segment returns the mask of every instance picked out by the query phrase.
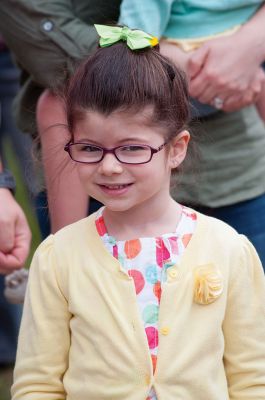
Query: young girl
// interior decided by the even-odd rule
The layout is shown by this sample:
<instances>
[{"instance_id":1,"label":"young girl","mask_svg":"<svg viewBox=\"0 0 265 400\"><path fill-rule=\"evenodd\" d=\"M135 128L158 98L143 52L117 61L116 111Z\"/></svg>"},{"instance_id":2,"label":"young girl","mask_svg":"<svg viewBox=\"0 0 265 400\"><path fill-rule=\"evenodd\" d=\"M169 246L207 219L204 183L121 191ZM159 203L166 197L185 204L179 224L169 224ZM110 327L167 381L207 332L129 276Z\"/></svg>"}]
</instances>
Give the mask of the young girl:
<instances>
[{"instance_id":1,"label":"young girl","mask_svg":"<svg viewBox=\"0 0 265 400\"><path fill-rule=\"evenodd\" d=\"M132 31L127 28L96 26L101 37L100 48L79 67L70 82L66 95L68 123L72 137L65 148L77 169L86 192L103 203L104 207L96 213L49 236L38 248L32 263L21 328L12 392L13 400L63 400L143 400L147 399L186 400L265 399L265 309L265 287L261 264L251 243L223 222L200 214L175 202L169 194L171 172L175 171L184 160L189 140L187 127L189 109L186 82L179 70L160 54L156 39L141 31Z\"/></svg>"}]
</instances>

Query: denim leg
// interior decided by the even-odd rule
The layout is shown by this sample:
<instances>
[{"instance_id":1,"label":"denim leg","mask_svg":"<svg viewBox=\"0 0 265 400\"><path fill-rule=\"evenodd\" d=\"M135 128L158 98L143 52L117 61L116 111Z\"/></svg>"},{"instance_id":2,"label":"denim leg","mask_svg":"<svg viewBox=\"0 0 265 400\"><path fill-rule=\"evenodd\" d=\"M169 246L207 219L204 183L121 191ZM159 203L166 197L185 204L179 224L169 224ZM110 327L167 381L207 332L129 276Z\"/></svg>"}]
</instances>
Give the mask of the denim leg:
<instances>
[{"instance_id":1,"label":"denim leg","mask_svg":"<svg viewBox=\"0 0 265 400\"><path fill-rule=\"evenodd\" d=\"M90 198L89 203L89 208L88 213L89 215L97 211L97 210L103 206L104 205L95 199L94 198Z\"/></svg>"},{"instance_id":2,"label":"denim leg","mask_svg":"<svg viewBox=\"0 0 265 400\"><path fill-rule=\"evenodd\" d=\"M17 344L17 339L21 315L22 307L18 305L13 305L8 303L4 296L4 276L0 274L0 364L5 364L14 363ZM4 51L5 52L0 52L0 108L1 112L0 125L0 154L1 152L1 143L4 135L9 135L9 130L16 129L15 126L11 110L11 103L15 93L17 86L19 82L18 71L11 63L9 53ZM1 154L2 159L5 159L4 154Z\"/></svg>"},{"instance_id":3,"label":"denim leg","mask_svg":"<svg viewBox=\"0 0 265 400\"><path fill-rule=\"evenodd\" d=\"M8 303L4 297L4 276L0 274L0 328L0 365L14 363L16 354L17 340L22 309L22 305L16 305Z\"/></svg>"},{"instance_id":4,"label":"denim leg","mask_svg":"<svg viewBox=\"0 0 265 400\"><path fill-rule=\"evenodd\" d=\"M51 229L49 215L48 206L47 195L46 191L42 191L37 194L34 199L36 212L41 234L43 240L51 233ZM90 198L88 214L90 214L96 211L101 207L102 207L102 204L93 198Z\"/></svg>"},{"instance_id":5,"label":"denim leg","mask_svg":"<svg viewBox=\"0 0 265 400\"><path fill-rule=\"evenodd\" d=\"M37 194L34 199L35 208L38 222L41 234L41 235L43 241L51 232L50 222L49 215L47 197L46 191L42 191Z\"/></svg>"},{"instance_id":6,"label":"denim leg","mask_svg":"<svg viewBox=\"0 0 265 400\"><path fill-rule=\"evenodd\" d=\"M236 229L240 233L246 235L256 248L262 263L265 271L265 194L256 198L239 203L234 205L217 208L199 207L194 207L203 213L214 217L224 221Z\"/></svg>"}]
</instances>

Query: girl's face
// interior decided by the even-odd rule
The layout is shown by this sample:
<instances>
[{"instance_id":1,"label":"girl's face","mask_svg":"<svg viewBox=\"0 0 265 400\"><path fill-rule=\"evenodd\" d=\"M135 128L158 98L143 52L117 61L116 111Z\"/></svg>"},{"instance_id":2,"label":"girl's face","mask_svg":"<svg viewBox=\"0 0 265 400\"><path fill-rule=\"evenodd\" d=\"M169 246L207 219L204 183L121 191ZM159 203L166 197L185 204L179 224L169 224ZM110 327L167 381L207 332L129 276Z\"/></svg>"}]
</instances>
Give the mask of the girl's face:
<instances>
[{"instance_id":1,"label":"girl's face","mask_svg":"<svg viewBox=\"0 0 265 400\"><path fill-rule=\"evenodd\" d=\"M99 163L93 164L85 164L77 163L78 173L87 193L102 203L112 211L124 212L136 207L147 209L158 203L166 205L170 197L169 193L171 169L176 167L184 160L189 139L189 133L184 130L161 150L153 155L151 161L145 164L125 164L116 159L115 154L107 153ZM107 116L95 111L90 111L85 114L83 119L78 121L75 126L74 137L74 142L81 142L110 149L118 146L131 145L148 145L156 149L166 142L164 128L150 124L150 109L146 108L137 113L117 111ZM86 145L83 150L86 151Z\"/></svg>"}]
</instances>

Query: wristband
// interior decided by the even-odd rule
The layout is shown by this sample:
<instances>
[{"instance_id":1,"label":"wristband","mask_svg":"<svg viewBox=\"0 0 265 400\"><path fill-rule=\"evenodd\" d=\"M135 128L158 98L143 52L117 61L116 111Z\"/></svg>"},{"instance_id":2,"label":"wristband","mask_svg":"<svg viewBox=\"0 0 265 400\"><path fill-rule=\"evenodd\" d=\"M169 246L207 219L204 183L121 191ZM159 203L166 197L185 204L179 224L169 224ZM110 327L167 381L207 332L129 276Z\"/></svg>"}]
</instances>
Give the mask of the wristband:
<instances>
[{"instance_id":1,"label":"wristband","mask_svg":"<svg viewBox=\"0 0 265 400\"><path fill-rule=\"evenodd\" d=\"M15 180L11 172L7 170L2 171L4 172L0 172L0 188L6 188L12 191L13 195L14 194L16 186Z\"/></svg>"}]
</instances>

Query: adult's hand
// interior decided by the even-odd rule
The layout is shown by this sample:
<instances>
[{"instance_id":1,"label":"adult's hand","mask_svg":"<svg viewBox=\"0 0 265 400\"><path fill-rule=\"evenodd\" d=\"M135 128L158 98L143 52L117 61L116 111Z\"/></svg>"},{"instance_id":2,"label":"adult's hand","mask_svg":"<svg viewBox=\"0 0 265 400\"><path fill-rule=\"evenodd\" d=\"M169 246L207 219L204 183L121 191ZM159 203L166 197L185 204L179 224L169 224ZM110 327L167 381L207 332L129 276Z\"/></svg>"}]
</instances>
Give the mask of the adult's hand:
<instances>
[{"instance_id":1,"label":"adult's hand","mask_svg":"<svg viewBox=\"0 0 265 400\"><path fill-rule=\"evenodd\" d=\"M235 34L229 37L214 39L206 43L191 56L188 62L187 71L190 78L190 95L203 103L212 104L214 97L221 98L224 102L223 110L233 111L256 101L261 91L262 86L264 82L264 74L261 69L255 53L247 50L241 42L239 35Z\"/></svg>"},{"instance_id":2,"label":"adult's hand","mask_svg":"<svg viewBox=\"0 0 265 400\"><path fill-rule=\"evenodd\" d=\"M8 189L0 188L0 273L7 274L16 269L22 268L29 252L31 237L31 233L25 216L22 210Z\"/></svg>"},{"instance_id":3,"label":"adult's hand","mask_svg":"<svg viewBox=\"0 0 265 400\"><path fill-rule=\"evenodd\" d=\"M265 74L263 69L259 67L257 74L252 81L249 86L247 90L242 94L237 92L230 96L226 98L222 108L225 111L229 112L236 111L242 108L255 103L260 99L264 92L265 86Z\"/></svg>"},{"instance_id":4,"label":"adult's hand","mask_svg":"<svg viewBox=\"0 0 265 400\"><path fill-rule=\"evenodd\" d=\"M224 101L224 110L231 111L256 102L264 83L264 74L259 68L264 56L264 45L261 41L262 37L257 28L262 22L264 25L265 13L263 8L257 17L255 17L246 24L241 27L237 32L229 36L216 38L209 41L192 54L188 62L187 70L191 79L190 84L190 94L203 103L211 104L216 96Z\"/></svg>"},{"instance_id":5,"label":"adult's hand","mask_svg":"<svg viewBox=\"0 0 265 400\"><path fill-rule=\"evenodd\" d=\"M263 70L259 67L248 87L244 90L238 90L235 83L227 81L227 83L221 82L224 87L219 89L214 96L212 94L208 99L204 99L203 96L206 92L207 88L206 84L210 79L207 77L202 78L202 74L207 75L207 71L202 69L206 66L208 53L205 50L207 45L205 45L204 50L199 49L192 52L185 52L172 43L162 40L160 41L160 53L169 58L185 72L186 72L190 86L190 94L192 97L196 97L193 91L195 77L203 86L204 91L201 97L197 99L204 103L212 104L214 97L218 97L225 100L222 109L229 112L238 110L257 101L265 83L265 75ZM221 91L230 87L230 92L225 95ZM215 82L215 77L213 77L214 84L218 84L219 81Z\"/></svg>"}]
</instances>

